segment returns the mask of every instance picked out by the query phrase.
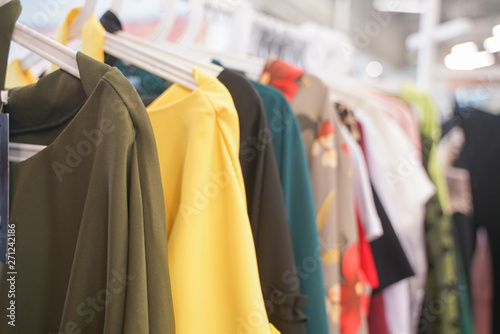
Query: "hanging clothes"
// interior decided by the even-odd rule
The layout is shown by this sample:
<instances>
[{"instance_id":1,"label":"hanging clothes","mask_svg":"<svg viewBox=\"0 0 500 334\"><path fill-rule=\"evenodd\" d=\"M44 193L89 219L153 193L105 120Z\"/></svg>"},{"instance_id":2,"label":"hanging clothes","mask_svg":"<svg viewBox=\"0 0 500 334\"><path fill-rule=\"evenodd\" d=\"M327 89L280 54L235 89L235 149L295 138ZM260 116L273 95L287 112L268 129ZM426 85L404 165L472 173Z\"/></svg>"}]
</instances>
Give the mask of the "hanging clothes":
<instances>
[{"instance_id":1,"label":"hanging clothes","mask_svg":"<svg viewBox=\"0 0 500 334\"><path fill-rule=\"evenodd\" d=\"M217 77L219 81L225 85L230 92L238 112L240 128L240 159L247 197L248 211L253 233L262 288L269 318L272 323L283 333L306 333L305 323L308 319L304 311L306 303L306 297L300 294L300 287L296 283L298 278L296 273L290 273L295 263L289 225L286 214L285 202L282 190L270 131L259 95L250 83L242 76L230 70L224 69ZM288 281L283 280L284 273L288 273Z\"/></svg>"},{"instance_id":2,"label":"hanging clothes","mask_svg":"<svg viewBox=\"0 0 500 334\"><path fill-rule=\"evenodd\" d=\"M365 273L361 268L359 237L354 206L355 201L352 180L353 173L348 156L348 149L341 132L341 122L330 100L329 89L321 80L305 73L300 79L299 88L291 104L292 108L297 116L301 127L305 150L308 154L317 217L318 229L322 245L322 262L327 300L330 333L366 333L368 329L366 319L368 312L371 288Z\"/></svg>"},{"instance_id":3,"label":"hanging clothes","mask_svg":"<svg viewBox=\"0 0 500 334\"><path fill-rule=\"evenodd\" d=\"M455 166L461 162L458 160L465 141L465 137L463 129L457 123L442 138L438 148L438 152L440 164L445 174L449 191L450 203L450 208L453 215L453 221L455 226L457 255L459 259L456 264L463 266L465 273L464 281L470 296L471 278L471 265L474 252L474 247L476 236L476 229L473 223L473 207L470 174L467 169ZM446 131L447 122L441 127Z\"/></svg>"},{"instance_id":4,"label":"hanging clothes","mask_svg":"<svg viewBox=\"0 0 500 334\"><path fill-rule=\"evenodd\" d=\"M154 130L159 155L167 217L168 255L172 281L173 300L177 333L218 333L242 331L258 333L272 333L267 316L259 280L255 250L247 211L245 190L240 163L238 158L240 133L237 114L230 93L218 80L199 70L193 70L199 87L194 92L174 84L149 106L148 110Z\"/></svg>"},{"instance_id":5,"label":"hanging clothes","mask_svg":"<svg viewBox=\"0 0 500 334\"><path fill-rule=\"evenodd\" d=\"M379 294L372 295L370 302L370 309L368 318L369 326L369 332L379 334L388 334L390 333L387 326L386 320L385 307L384 302L383 295L379 293Z\"/></svg>"},{"instance_id":6,"label":"hanging clothes","mask_svg":"<svg viewBox=\"0 0 500 334\"><path fill-rule=\"evenodd\" d=\"M376 210L382 226L383 232L382 236L370 242L372 252L378 276L378 287L372 291L372 297L378 294L387 287L408 277L414 276L414 273L398 238L388 217L373 186L371 186L372 196ZM359 143L364 155L364 140L362 127L358 122L357 127L359 134ZM384 306L383 299L382 302L377 302ZM370 309L373 308L371 304Z\"/></svg>"},{"instance_id":7,"label":"hanging clothes","mask_svg":"<svg viewBox=\"0 0 500 334\"><path fill-rule=\"evenodd\" d=\"M375 206L365 158L359 145L348 130L344 127L340 127L350 153L349 156L353 172L353 183L356 206L359 213L359 217L363 225L366 237L370 242L379 238L383 235L383 228Z\"/></svg>"},{"instance_id":8,"label":"hanging clothes","mask_svg":"<svg viewBox=\"0 0 500 334\"><path fill-rule=\"evenodd\" d=\"M14 29L15 23L20 14L21 10L18 0L16 0L11 3L7 3L0 7L0 16L2 19L0 22L0 90L4 90L6 81L8 56L11 43L12 34ZM2 275L7 255L7 242L8 222L0 221L0 277L4 277ZM1 182L2 192L0 194L0 198L9 198L8 188L5 184L5 178ZM0 209L2 212L2 216L8 213L7 202L3 201L0 205ZM4 113L3 107L4 101L3 97L0 103L0 112Z\"/></svg>"},{"instance_id":9,"label":"hanging clothes","mask_svg":"<svg viewBox=\"0 0 500 334\"><path fill-rule=\"evenodd\" d=\"M433 105L431 99L426 94L407 84L402 86L401 97L413 107L420 119L420 127L422 139L422 150L423 164L427 168L429 175L435 186L437 191L427 204L425 221L426 229L426 240L429 266L426 285L425 302L419 328L423 329L430 328L432 332L460 333L460 302L457 278L458 274L456 266L456 253L448 192L445 178L437 157L437 144L441 137L440 127L437 121L436 109ZM434 311L436 300L445 300L438 314Z\"/></svg>"},{"instance_id":10,"label":"hanging clothes","mask_svg":"<svg viewBox=\"0 0 500 334\"><path fill-rule=\"evenodd\" d=\"M500 228L498 228L498 222L500 218L500 208L498 204L500 197L500 179L498 172L500 165L500 142L497 138L500 125L500 117L474 108L456 108L455 112L465 135L465 143L455 166L467 169L470 173L470 177L474 211L473 216L474 223L477 228L481 226L486 229L490 243L491 258L493 265L493 287L500 286L500 249L494 241L500 237ZM500 289L493 288L492 333L500 332L500 319L494 315L500 314Z\"/></svg>"},{"instance_id":11,"label":"hanging clothes","mask_svg":"<svg viewBox=\"0 0 500 334\"><path fill-rule=\"evenodd\" d=\"M229 70L225 69L218 75L218 80L225 85L232 97L239 117L240 137L239 157L245 188L248 210L255 246L260 279L265 303L269 320L280 331L284 333L305 333L305 322L307 318L303 311L307 299L300 294L300 288L294 284L284 282L282 278L283 273L293 268L294 259L289 228L283 196L271 138L260 98L251 84L244 77ZM143 102L145 97L154 96L165 81L147 72L134 67L124 67L124 74L134 73L140 75L144 88ZM101 23L117 32L121 27L120 20L108 10L101 19ZM292 278L297 279L296 273ZM120 60L114 59L117 64Z\"/></svg>"},{"instance_id":12,"label":"hanging clothes","mask_svg":"<svg viewBox=\"0 0 500 334\"><path fill-rule=\"evenodd\" d=\"M359 240L360 256L360 267L363 271L372 290L379 286L378 273L377 273L372 251L371 247L366 238L363 226L359 218L359 215L357 215L358 221L357 225L359 234L358 236Z\"/></svg>"},{"instance_id":13,"label":"hanging clothes","mask_svg":"<svg viewBox=\"0 0 500 334\"><path fill-rule=\"evenodd\" d=\"M291 103L299 89L299 78L304 74L304 70L291 66L287 63L279 59L276 59L272 61L268 61L259 80L260 84L269 85L276 88L283 93L287 100L287 101Z\"/></svg>"},{"instance_id":14,"label":"hanging clothes","mask_svg":"<svg viewBox=\"0 0 500 334\"><path fill-rule=\"evenodd\" d=\"M63 71L56 71L40 80L36 84L10 90L7 110L10 114L11 140L18 142L48 145L45 149L27 160L11 165L10 223L16 226L16 327L9 326L5 320L0 323L0 333L56 333L79 330L83 333L175 333L167 258L166 232L159 164L151 124L136 92L119 71L79 53L77 59L81 81ZM9 301L7 295L9 288L5 283L8 275L4 272L1 287L1 317L7 319ZM0 7L0 22L13 13Z\"/></svg>"},{"instance_id":15,"label":"hanging clothes","mask_svg":"<svg viewBox=\"0 0 500 334\"><path fill-rule=\"evenodd\" d=\"M396 333L411 333L416 331L423 297L427 267L424 231L425 204L434 192L434 188L421 164L416 157L418 157L405 133L393 120L386 116L380 105L365 101L361 96L355 115L363 129L364 145L370 177L375 189L401 243L415 275L386 287L383 292L389 331Z\"/></svg>"},{"instance_id":16,"label":"hanging clothes","mask_svg":"<svg viewBox=\"0 0 500 334\"><path fill-rule=\"evenodd\" d=\"M8 3L7 3L0 7L1 9L2 18L3 18L0 22L0 28L2 33L0 35L0 45L2 48L0 54L0 88L3 89L5 88L6 72L7 70L6 65L8 61L8 58L11 41L15 23L21 12L21 8L19 4L19 0L14 0Z\"/></svg>"},{"instance_id":17,"label":"hanging clothes","mask_svg":"<svg viewBox=\"0 0 500 334\"><path fill-rule=\"evenodd\" d=\"M301 293L307 296L307 301L304 310L309 319L306 325L307 333L328 334L328 327L325 306L325 295L321 262L321 248L319 242L309 172L300 134L300 130L297 120L284 96L274 88L251 81L262 99L271 134L279 170L289 222L296 266L283 274L287 283L293 283L300 287ZM295 280L294 275L298 276L299 280Z\"/></svg>"},{"instance_id":18,"label":"hanging clothes","mask_svg":"<svg viewBox=\"0 0 500 334\"><path fill-rule=\"evenodd\" d=\"M99 61L104 63L104 53L102 52L102 48L104 41L104 33L105 31L99 22L95 15L91 15L89 19L83 24L81 33L82 43L82 52ZM82 8L73 8L67 15L65 19L58 27L53 40L65 45L69 42L70 30L71 25L73 24L80 12ZM53 65L52 70L57 69Z\"/></svg>"},{"instance_id":19,"label":"hanging clothes","mask_svg":"<svg viewBox=\"0 0 500 334\"><path fill-rule=\"evenodd\" d=\"M374 294L378 294L391 285L407 278L414 276L413 270L409 262L397 236L375 190L372 188L374 198L377 211L380 216L383 227L384 233L382 237L371 242L371 246L377 270L379 281L379 287L373 291Z\"/></svg>"},{"instance_id":20,"label":"hanging clothes","mask_svg":"<svg viewBox=\"0 0 500 334\"><path fill-rule=\"evenodd\" d=\"M474 329L476 334L489 334L493 333L492 329L493 309L492 305L494 286L492 270L493 266L487 232L484 228L479 228L477 235L476 250L473 260L472 267L472 289L474 323Z\"/></svg>"},{"instance_id":21,"label":"hanging clothes","mask_svg":"<svg viewBox=\"0 0 500 334\"><path fill-rule=\"evenodd\" d=\"M387 107L383 109L386 116L394 120L405 133L413 145L416 154L418 155L419 159L422 159L422 149L421 136L418 119L407 103L396 97L383 94L379 92L372 92L368 90L365 92L375 100Z\"/></svg>"}]
</instances>

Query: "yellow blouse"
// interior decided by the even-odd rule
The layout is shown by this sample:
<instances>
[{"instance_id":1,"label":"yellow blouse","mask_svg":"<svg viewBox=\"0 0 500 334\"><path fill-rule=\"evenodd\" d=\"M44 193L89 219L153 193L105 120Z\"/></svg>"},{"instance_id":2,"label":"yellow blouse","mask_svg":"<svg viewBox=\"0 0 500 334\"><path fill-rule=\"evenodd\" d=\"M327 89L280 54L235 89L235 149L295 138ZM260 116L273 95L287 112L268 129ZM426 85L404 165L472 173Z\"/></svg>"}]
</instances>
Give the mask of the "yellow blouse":
<instances>
[{"instance_id":1,"label":"yellow blouse","mask_svg":"<svg viewBox=\"0 0 500 334\"><path fill-rule=\"evenodd\" d=\"M8 64L6 75L6 88L8 89L25 86L37 82L38 78L31 73L29 69L23 70L21 66L21 62L17 59Z\"/></svg>"},{"instance_id":2,"label":"yellow blouse","mask_svg":"<svg viewBox=\"0 0 500 334\"><path fill-rule=\"evenodd\" d=\"M175 84L164 93L147 108L154 130L159 156L167 219L168 254L177 334L279 333L268 321L261 291L253 240L247 211L245 190L238 156L239 148L239 130L238 117L230 93L217 79L195 68L194 72L199 88L192 91Z\"/></svg>"}]
</instances>

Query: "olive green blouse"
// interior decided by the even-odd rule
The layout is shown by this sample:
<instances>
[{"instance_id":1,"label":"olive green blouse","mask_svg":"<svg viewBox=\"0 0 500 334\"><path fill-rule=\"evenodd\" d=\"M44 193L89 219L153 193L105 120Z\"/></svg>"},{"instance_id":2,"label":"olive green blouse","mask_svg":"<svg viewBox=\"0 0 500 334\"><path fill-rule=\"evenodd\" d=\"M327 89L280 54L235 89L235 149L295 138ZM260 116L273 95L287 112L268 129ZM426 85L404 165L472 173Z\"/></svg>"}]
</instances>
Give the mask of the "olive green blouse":
<instances>
[{"instance_id":1,"label":"olive green blouse","mask_svg":"<svg viewBox=\"0 0 500 334\"><path fill-rule=\"evenodd\" d=\"M15 226L15 275L6 267L0 282L0 333L132 333L175 333L168 267L164 203L156 145L148 115L136 91L118 70L78 53L77 58L81 81L60 69L41 79L36 84L11 90L6 110L10 115L11 141L48 146L29 159L11 165L10 224ZM15 327L8 324L9 306L15 300ZM15 298L8 295L13 286L5 283L10 276L15 276ZM12 13L0 6L0 22Z\"/></svg>"}]
</instances>

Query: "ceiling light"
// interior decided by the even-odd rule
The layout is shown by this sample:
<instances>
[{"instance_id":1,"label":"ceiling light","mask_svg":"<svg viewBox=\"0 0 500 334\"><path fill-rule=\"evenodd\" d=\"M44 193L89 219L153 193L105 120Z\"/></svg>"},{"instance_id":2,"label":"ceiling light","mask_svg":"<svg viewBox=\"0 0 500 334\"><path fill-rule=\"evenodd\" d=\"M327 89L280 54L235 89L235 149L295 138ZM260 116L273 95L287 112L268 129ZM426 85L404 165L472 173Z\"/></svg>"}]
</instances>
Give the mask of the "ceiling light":
<instances>
[{"instance_id":1,"label":"ceiling light","mask_svg":"<svg viewBox=\"0 0 500 334\"><path fill-rule=\"evenodd\" d=\"M484 45L485 50L491 53L500 52L500 35L498 36L490 37L485 40L483 45Z\"/></svg>"},{"instance_id":2,"label":"ceiling light","mask_svg":"<svg viewBox=\"0 0 500 334\"><path fill-rule=\"evenodd\" d=\"M452 55L454 53L468 54L466 53L474 53L478 51L478 49L477 45L473 42L468 42L464 43L458 44L452 47L451 51Z\"/></svg>"},{"instance_id":3,"label":"ceiling light","mask_svg":"<svg viewBox=\"0 0 500 334\"><path fill-rule=\"evenodd\" d=\"M451 53L446 56L444 60L446 67L453 70L472 70L487 67L493 65L495 62L494 56L492 54L485 51L470 53L471 52L463 53Z\"/></svg>"},{"instance_id":4,"label":"ceiling light","mask_svg":"<svg viewBox=\"0 0 500 334\"><path fill-rule=\"evenodd\" d=\"M495 62L494 56L490 53L486 51L480 51L482 52L478 52L473 55L473 63L475 68L482 68L490 66L494 64Z\"/></svg>"},{"instance_id":5,"label":"ceiling light","mask_svg":"<svg viewBox=\"0 0 500 334\"><path fill-rule=\"evenodd\" d=\"M375 78L379 77L382 73L383 71L383 67L379 62L375 61L371 61L367 66L366 68L366 72L370 77Z\"/></svg>"},{"instance_id":6,"label":"ceiling light","mask_svg":"<svg viewBox=\"0 0 500 334\"><path fill-rule=\"evenodd\" d=\"M500 25L495 25L497 26L494 26L492 30L493 36L500 37Z\"/></svg>"},{"instance_id":7,"label":"ceiling light","mask_svg":"<svg viewBox=\"0 0 500 334\"><path fill-rule=\"evenodd\" d=\"M423 11L422 1L418 0L374 0L373 5L376 10L386 12L410 13L420 14L424 12Z\"/></svg>"},{"instance_id":8,"label":"ceiling light","mask_svg":"<svg viewBox=\"0 0 500 334\"><path fill-rule=\"evenodd\" d=\"M471 58L470 55L466 55L455 53L451 53L446 56L444 60L445 64L446 67L452 70L471 70L475 69Z\"/></svg>"}]
</instances>

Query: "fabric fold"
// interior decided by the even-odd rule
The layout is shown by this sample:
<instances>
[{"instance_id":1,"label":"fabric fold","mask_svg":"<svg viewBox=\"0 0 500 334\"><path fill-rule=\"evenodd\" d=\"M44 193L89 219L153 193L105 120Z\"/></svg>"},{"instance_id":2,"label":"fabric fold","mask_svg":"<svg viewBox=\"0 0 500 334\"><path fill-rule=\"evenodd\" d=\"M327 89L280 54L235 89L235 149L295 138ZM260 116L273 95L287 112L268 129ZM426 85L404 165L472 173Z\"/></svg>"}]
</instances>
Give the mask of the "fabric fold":
<instances>
[{"instance_id":1,"label":"fabric fold","mask_svg":"<svg viewBox=\"0 0 500 334\"><path fill-rule=\"evenodd\" d=\"M268 316L276 316L284 320L292 322L301 322L306 321L310 318L303 311L307 301L307 297L303 295L294 293L286 293L270 284L262 281L262 288L264 295L269 295L273 302L271 306L266 305Z\"/></svg>"}]
</instances>

